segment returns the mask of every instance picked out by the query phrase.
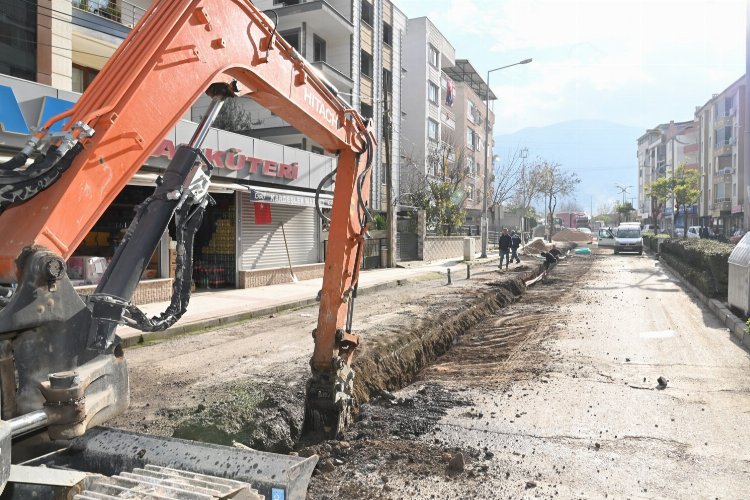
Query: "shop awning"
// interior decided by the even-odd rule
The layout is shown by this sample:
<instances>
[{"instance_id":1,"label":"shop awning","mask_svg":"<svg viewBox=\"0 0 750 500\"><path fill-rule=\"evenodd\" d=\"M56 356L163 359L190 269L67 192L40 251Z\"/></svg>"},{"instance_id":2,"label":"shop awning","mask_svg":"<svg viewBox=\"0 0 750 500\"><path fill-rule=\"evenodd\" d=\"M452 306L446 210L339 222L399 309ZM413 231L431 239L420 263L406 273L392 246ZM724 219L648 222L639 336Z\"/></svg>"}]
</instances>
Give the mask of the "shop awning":
<instances>
[{"instance_id":1,"label":"shop awning","mask_svg":"<svg viewBox=\"0 0 750 500\"><path fill-rule=\"evenodd\" d=\"M261 187L221 181L212 180L209 188L209 192L214 193L231 193L237 191L249 193L252 201L263 202L277 204L312 207L315 207L315 194L307 192L267 187ZM155 186L159 174L138 172L131 179L128 184L142 186ZM330 194L321 194L319 198L321 207L330 208L332 205L333 196Z\"/></svg>"},{"instance_id":2,"label":"shop awning","mask_svg":"<svg viewBox=\"0 0 750 500\"><path fill-rule=\"evenodd\" d=\"M239 184L216 181L211 181L209 188L209 192L214 193L231 193L235 191L246 191L248 190L247 186ZM138 172L132 177L128 183L129 185L148 186L152 187L156 185L156 180L159 176L159 174Z\"/></svg>"}]
</instances>

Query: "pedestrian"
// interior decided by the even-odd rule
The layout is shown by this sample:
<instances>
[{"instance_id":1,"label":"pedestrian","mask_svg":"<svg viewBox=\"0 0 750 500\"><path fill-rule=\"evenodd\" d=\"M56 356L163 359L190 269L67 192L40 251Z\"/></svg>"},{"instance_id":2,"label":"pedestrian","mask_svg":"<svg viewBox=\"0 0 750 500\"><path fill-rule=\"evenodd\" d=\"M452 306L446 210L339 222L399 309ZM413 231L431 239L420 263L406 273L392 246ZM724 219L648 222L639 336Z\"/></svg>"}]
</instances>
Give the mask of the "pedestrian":
<instances>
[{"instance_id":1,"label":"pedestrian","mask_svg":"<svg viewBox=\"0 0 750 500\"><path fill-rule=\"evenodd\" d=\"M551 249L549 253L553 256L555 257L556 261L559 260L559 259L562 254L562 252L553 244Z\"/></svg>"},{"instance_id":2,"label":"pedestrian","mask_svg":"<svg viewBox=\"0 0 750 500\"><path fill-rule=\"evenodd\" d=\"M512 243L511 237L508 233L507 228L503 228L502 233L499 238L499 251L500 257L499 268L502 269L503 265L504 259L506 263L506 269L508 269L510 258L510 250Z\"/></svg>"},{"instance_id":3,"label":"pedestrian","mask_svg":"<svg viewBox=\"0 0 750 500\"><path fill-rule=\"evenodd\" d=\"M517 232L513 230L511 237L511 250L510 261L514 261L520 265L520 259L517 252L521 244L521 238Z\"/></svg>"},{"instance_id":4,"label":"pedestrian","mask_svg":"<svg viewBox=\"0 0 750 500\"><path fill-rule=\"evenodd\" d=\"M557 263L558 259L552 254L547 252L541 252L540 255L545 258L544 267L545 267L545 271L549 270L550 266Z\"/></svg>"}]
</instances>

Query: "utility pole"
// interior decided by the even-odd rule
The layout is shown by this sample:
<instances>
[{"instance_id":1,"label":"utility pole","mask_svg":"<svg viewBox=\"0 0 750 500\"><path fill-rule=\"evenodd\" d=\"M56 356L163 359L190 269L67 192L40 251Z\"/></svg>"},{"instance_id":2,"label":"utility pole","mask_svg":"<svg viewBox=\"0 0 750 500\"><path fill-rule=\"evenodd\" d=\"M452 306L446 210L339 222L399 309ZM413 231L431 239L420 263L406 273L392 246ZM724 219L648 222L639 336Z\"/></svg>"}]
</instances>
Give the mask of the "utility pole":
<instances>
[{"instance_id":1,"label":"utility pole","mask_svg":"<svg viewBox=\"0 0 750 500\"><path fill-rule=\"evenodd\" d=\"M384 122L384 139L385 157L386 179L386 189L387 209L386 213L387 231L387 246L388 250L387 259L387 268L393 268L395 260L394 221L394 209L392 191L393 191L392 180L391 141L391 136L392 132L390 111L388 105L388 89L384 88L384 110L383 114Z\"/></svg>"}]
</instances>

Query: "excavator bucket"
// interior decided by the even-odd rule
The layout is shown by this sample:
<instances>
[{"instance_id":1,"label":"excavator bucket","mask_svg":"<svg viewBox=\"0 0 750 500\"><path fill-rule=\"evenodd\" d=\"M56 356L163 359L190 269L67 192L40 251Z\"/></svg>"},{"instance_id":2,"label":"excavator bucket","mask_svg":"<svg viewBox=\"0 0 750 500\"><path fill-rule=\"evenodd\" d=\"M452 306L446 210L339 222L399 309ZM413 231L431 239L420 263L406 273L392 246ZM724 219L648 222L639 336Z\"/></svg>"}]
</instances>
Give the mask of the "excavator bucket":
<instances>
[{"instance_id":1,"label":"excavator bucket","mask_svg":"<svg viewBox=\"0 0 750 500\"><path fill-rule=\"evenodd\" d=\"M12 492L10 498L53 497L49 493L66 493L60 498L74 498L80 500L110 498L173 498L262 499L275 500L304 499L313 470L318 460L317 455L305 458L148 435L97 426L81 437L73 440L66 448L12 467L5 493ZM53 476L59 472L60 480L56 483ZM67 485L67 490L61 489L61 483Z\"/></svg>"}]
</instances>

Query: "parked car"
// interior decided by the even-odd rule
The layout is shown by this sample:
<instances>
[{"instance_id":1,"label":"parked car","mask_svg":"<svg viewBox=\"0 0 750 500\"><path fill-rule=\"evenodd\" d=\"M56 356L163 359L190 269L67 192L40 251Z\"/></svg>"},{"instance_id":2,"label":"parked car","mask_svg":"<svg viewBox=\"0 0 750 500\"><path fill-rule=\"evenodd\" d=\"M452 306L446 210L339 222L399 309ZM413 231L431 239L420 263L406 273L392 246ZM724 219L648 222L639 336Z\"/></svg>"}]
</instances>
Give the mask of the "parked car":
<instances>
[{"instance_id":1,"label":"parked car","mask_svg":"<svg viewBox=\"0 0 750 500\"><path fill-rule=\"evenodd\" d=\"M688 229L687 237L689 238L693 238L695 239L700 238L700 226L689 226Z\"/></svg>"},{"instance_id":2,"label":"parked car","mask_svg":"<svg viewBox=\"0 0 750 500\"><path fill-rule=\"evenodd\" d=\"M656 233L657 231L655 225L651 224L646 224L642 226L641 233L649 232L652 233Z\"/></svg>"},{"instance_id":3,"label":"parked car","mask_svg":"<svg viewBox=\"0 0 750 500\"><path fill-rule=\"evenodd\" d=\"M627 226L623 227L619 227L614 242L614 254L617 254L621 252L637 252L640 256L643 251L643 242L639 227L632 227Z\"/></svg>"},{"instance_id":4,"label":"parked car","mask_svg":"<svg viewBox=\"0 0 750 500\"><path fill-rule=\"evenodd\" d=\"M674 236L677 237L681 238L684 237L684 228L682 227L675 227L674 230Z\"/></svg>"}]
</instances>

